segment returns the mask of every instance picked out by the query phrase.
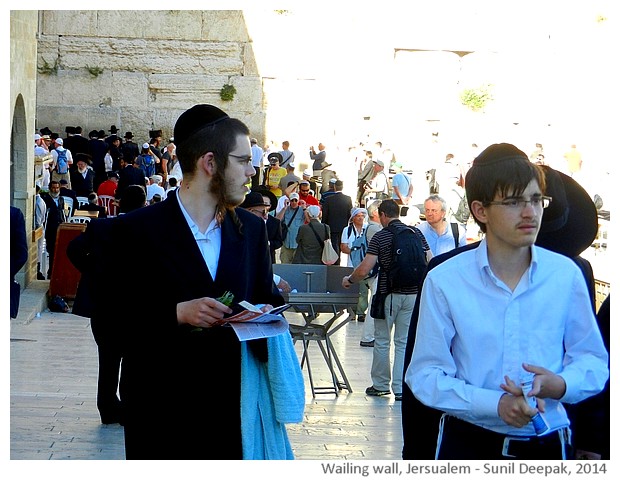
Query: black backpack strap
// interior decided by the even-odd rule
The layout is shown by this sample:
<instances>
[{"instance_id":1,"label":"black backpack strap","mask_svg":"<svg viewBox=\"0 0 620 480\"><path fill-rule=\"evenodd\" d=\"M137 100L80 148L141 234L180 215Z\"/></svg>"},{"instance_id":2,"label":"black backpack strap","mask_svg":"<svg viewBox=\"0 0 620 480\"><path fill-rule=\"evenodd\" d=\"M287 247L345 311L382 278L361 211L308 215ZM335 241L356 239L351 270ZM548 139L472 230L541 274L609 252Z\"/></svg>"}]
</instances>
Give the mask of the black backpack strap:
<instances>
[{"instance_id":1,"label":"black backpack strap","mask_svg":"<svg viewBox=\"0 0 620 480\"><path fill-rule=\"evenodd\" d=\"M287 225L287 228L290 228L290 226L295 217L299 210L299 206L295 211L293 215Z\"/></svg>"},{"instance_id":2,"label":"black backpack strap","mask_svg":"<svg viewBox=\"0 0 620 480\"><path fill-rule=\"evenodd\" d=\"M459 237L459 233L458 224L456 223L450 223L452 231L452 234L454 238L455 248L458 248Z\"/></svg>"}]
</instances>

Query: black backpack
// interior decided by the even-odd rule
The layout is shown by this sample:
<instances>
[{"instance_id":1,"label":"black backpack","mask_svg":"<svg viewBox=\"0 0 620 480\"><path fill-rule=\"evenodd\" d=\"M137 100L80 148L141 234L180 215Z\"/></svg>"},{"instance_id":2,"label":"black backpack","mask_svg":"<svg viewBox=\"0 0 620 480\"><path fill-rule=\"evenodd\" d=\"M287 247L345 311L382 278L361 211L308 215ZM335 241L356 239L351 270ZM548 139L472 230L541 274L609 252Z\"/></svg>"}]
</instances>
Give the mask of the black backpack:
<instances>
[{"instance_id":1,"label":"black backpack","mask_svg":"<svg viewBox=\"0 0 620 480\"><path fill-rule=\"evenodd\" d=\"M412 227L401 225L397 226L389 224L387 228L393 235L391 254L391 263L387 272L388 287L388 291L398 293L403 290L412 288L420 285L427 271L427 263L426 254L420 237Z\"/></svg>"}]
</instances>

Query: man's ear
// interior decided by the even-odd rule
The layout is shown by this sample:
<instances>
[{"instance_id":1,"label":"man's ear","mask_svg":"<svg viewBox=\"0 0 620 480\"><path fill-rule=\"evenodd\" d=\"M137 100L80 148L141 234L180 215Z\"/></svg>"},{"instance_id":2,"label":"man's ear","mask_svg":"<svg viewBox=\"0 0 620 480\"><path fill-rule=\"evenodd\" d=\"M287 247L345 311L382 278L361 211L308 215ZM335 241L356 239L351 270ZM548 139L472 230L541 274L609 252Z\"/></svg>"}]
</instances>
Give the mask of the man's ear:
<instances>
[{"instance_id":1,"label":"man's ear","mask_svg":"<svg viewBox=\"0 0 620 480\"><path fill-rule=\"evenodd\" d=\"M216 172L217 168L214 158L213 152L207 152L199 158L198 162L198 166L204 170L209 176L213 176Z\"/></svg>"},{"instance_id":2,"label":"man's ear","mask_svg":"<svg viewBox=\"0 0 620 480\"><path fill-rule=\"evenodd\" d=\"M476 219L482 223L487 223L486 207L480 201L474 200L471 204L470 210Z\"/></svg>"}]
</instances>

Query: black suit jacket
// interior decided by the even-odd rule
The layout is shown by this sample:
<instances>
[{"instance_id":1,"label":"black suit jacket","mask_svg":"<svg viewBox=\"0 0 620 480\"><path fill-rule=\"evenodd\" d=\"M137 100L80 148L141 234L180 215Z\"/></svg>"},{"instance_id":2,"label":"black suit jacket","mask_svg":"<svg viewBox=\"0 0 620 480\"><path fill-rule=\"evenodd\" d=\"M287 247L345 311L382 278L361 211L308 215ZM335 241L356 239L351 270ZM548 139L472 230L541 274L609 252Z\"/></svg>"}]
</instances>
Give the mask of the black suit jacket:
<instances>
[{"instance_id":1,"label":"black suit jacket","mask_svg":"<svg viewBox=\"0 0 620 480\"><path fill-rule=\"evenodd\" d=\"M118 332L110 328L112 322L107 320L114 314L118 304L113 300L107 301L114 297L117 290L118 279L115 278L116 270L116 252L117 248L112 242L112 223L115 218L94 219L89 222L85 231L69 242L67 246L67 256L72 263L81 273L71 313L80 316L91 318L91 326L95 339L98 344L103 341L119 343Z\"/></svg>"},{"instance_id":2,"label":"black suit jacket","mask_svg":"<svg viewBox=\"0 0 620 480\"><path fill-rule=\"evenodd\" d=\"M122 198L122 194L126 188L130 185L140 185L144 187L146 193L146 181L143 173L141 169L136 168L132 165L128 165L119 171L119 181L117 186L116 195L117 198Z\"/></svg>"},{"instance_id":3,"label":"black suit jacket","mask_svg":"<svg viewBox=\"0 0 620 480\"><path fill-rule=\"evenodd\" d=\"M19 283L15 282L15 276L26 263L28 258L28 250L24 216L20 209L12 206L10 208L10 267L11 282L10 299L10 308L11 318L16 318L18 312L20 297L20 293L21 289Z\"/></svg>"},{"instance_id":4,"label":"black suit jacket","mask_svg":"<svg viewBox=\"0 0 620 480\"><path fill-rule=\"evenodd\" d=\"M86 172L85 178L78 170L76 170L70 173L71 182L72 190L75 192L76 196L81 196L88 197L89 194L94 191L94 186L95 174L93 170L89 168Z\"/></svg>"},{"instance_id":5,"label":"black suit jacket","mask_svg":"<svg viewBox=\"0 0 620 480\"><path fill-rule=\"evenodd\" d=\"M351 197L340 192L329 196L324 200L322 212L322 222L330 226L331 232L336 235L340 236L341 232L348 226L352 208L352 201Z\"/></svg>"},{"instance_id":6,"label":"black suit jacket","mask_svg":"<svg viewBox=\"0 0 620 480\"><path fill-rule=\"evenodd\" d=\"M112 243L122 246L116 257L118 287L123 297L110 321L123 341L123 364L121 376L121 398L128 411L125 427L126 452L127 458L196 458L241 459L240 416L240 343L231 327L224 326L199 330L177 324L177 303L205 297L217 298L227 291L233 292L235 302L246 300L254 304L263 303L282 305L284 301L273 282L273 274L264 221L244 209L235 210L242 225L240 230L228 212L221 226L222 241L216 277L212 278L194 237L181 211L176 192L164 201L120 216L113 220ZM165 442L154 440L161 435L162 424L166 426L166 435L176 440ZM260 353L264 341L252 341L250 348L254 354ZM148 271L147 264L156 260L156 275ZM222 426L214 435L213 426L216 421Z\"/></svg>"},{"instance_id":7,"label":"black suit jacket","mask_svg":"<svg viewBox=\"0 0 620 480\"><path fill-rule=\"evenodd\" d=\"M282 233L282 221L273 216L269 215L266 222L267 235L268 235L270 254L271 252L272 263L276 263L276 250L282 247L284 239Z\"/></svg>"},{"instance_id":8,"label":"black suit jacket","mask_svg":"<svg viewBox=\"0 0 620 480\"><path fill-rule=\"evenodd\" d=\"M44 201L47 207L47 218L45 226L45 230L46 248L49 252L53 252L55 248L56 238L58 227L60 224L66 221L64 210L64 200L61 195L58 200L58 206L50 194L46 192L40 196Z\"/></svg>"}]
</instances>

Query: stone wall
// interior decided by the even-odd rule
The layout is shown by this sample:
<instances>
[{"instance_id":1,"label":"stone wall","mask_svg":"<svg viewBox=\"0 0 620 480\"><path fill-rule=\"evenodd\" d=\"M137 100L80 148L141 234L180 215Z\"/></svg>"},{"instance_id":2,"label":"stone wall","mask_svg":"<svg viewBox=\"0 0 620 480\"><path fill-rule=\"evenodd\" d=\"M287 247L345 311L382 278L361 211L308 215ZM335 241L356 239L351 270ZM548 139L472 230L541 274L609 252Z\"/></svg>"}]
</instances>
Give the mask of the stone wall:
<instances>
[{"instance_id":1,"label":"stone wall","mask_svg":"<svg viewBox=\"0 0 620 480\"><path fill-rule=\"evenodd\" d=\"M65 126L82 126L85 135L92 130L108 129L115 124L122 133L132 131L138 142L147 140L149 130L162 129L165 138L171 137L175 121L183 111L197 103L210 103L220 107L232 116L240 118L249 126L253 136L264 138L265 111L261 81L244 17L240 11L42 11L38 44L37 114L36 128L47 127L64 135ZM219 97L221 86L229 83L235 86L237 93L232 101L224 102Z\"/></svg>"},{"instance_id":2,"label":"stone wall","mask_svg":"<svg viewBox=\"0 0 620 480\"><path fill-rule=\"evenodd\" d=\"M29 255L29 260L17 277L18 282L24 287L36 276L37 247L32 235L35 187L34 186L34 159L33 136L35 128L36 92L37 63L36 49L37 11L10 10L10 156L4 155L5 161L10 164L10 203L21 210L25 216Z\"/></svg>"}]
</instances>

